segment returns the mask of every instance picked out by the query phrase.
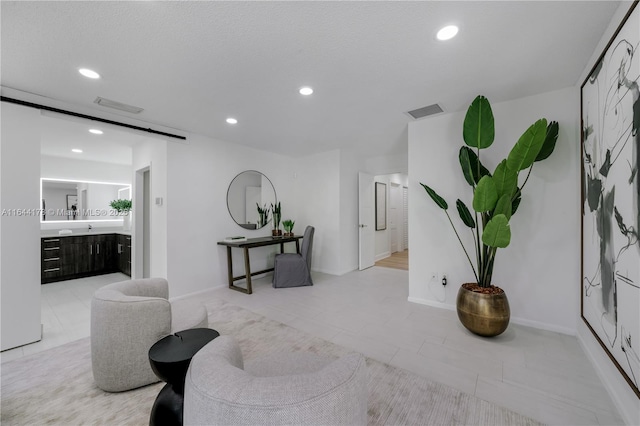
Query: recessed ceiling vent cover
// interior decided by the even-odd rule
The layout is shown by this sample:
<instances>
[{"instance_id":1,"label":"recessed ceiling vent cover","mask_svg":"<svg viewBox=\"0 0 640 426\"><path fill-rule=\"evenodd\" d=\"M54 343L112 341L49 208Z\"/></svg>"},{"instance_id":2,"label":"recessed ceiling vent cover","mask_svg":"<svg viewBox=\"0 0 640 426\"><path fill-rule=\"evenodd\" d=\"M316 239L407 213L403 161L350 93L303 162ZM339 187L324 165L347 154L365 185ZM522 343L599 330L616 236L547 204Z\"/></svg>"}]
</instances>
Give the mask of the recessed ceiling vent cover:
<instances>
[{"instance_id":1,"label":"recessed ceiling vent cover","mask_svg":"<svg viewBox=\"0 0 640 426\"><path fill-rule=\"evenodd\" d=\"M107 107L112 108L131 113L137 114L143 111L143 108L141 108L111 100L100 97L97 97L94 101L96 104Z\"/></svg>"},{"instance_id":2,"label":"recessed ceiling vent cover","mask_svg":"<svg viewBox=\"0 0 640 426\"><path fill-rule=\"evenodd\" d=\"M443 112L443 109L437 104L430 105L420 108L406 112L415 119L419 119L431 115L437 114Z\"/></svg>"}]
</instances>

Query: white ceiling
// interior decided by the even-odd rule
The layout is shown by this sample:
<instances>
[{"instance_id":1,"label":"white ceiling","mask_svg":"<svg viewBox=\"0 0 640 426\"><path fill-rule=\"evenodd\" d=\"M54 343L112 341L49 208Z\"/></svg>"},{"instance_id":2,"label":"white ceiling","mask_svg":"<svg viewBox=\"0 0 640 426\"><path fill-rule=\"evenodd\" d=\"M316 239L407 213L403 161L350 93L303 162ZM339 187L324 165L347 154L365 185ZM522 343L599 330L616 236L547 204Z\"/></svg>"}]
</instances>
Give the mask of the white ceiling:
<instances>
[{"instance_id":1,"label":"white ceiling","mask_svg":"<svg viewBox=\"0 0 640 426\"><path fill-rule=\"evenodd\" d=\"M407 124L411 119L403 112L438 102L445 111L463 110L477 94L485 94L493 103L575 85L620 2L614 1L592 1L352 2L17 2L1 1L1 82L4 86L100 110L113 111L93 104L96 95L144 108L139 119L295 157L334 148L351 148L365 156L399 154L407 151ZM434 35L441 26L452 23L460 25L460 35L448 42L437 42ZM76 73L79 67L93 68L103 76L100 80L89 80ZM309 84L316 92L308 98L298 94L298 88ZM228 115L240 121L233 127L224 122Z\"/></svg>"},{"instance_id":2,"label":"white ceiling","mask_svg":"<svg viewBox=\"0 0 640 426\"><path fill-rule=\"evenodd\" d=\"M54 116L44 115L42 119L41 144L41 154L51 156L126 165L132 165L132 149L134 145L148 139L143 136L133 133L119 130L112 126L108 126L95 122L90 122L86 120L68 119L63 116ZM88 129L96 129L104 131L102 135L91 134ZM74 153L71 149L81 149L83 153Z\"/></svg>"}]
</instances>

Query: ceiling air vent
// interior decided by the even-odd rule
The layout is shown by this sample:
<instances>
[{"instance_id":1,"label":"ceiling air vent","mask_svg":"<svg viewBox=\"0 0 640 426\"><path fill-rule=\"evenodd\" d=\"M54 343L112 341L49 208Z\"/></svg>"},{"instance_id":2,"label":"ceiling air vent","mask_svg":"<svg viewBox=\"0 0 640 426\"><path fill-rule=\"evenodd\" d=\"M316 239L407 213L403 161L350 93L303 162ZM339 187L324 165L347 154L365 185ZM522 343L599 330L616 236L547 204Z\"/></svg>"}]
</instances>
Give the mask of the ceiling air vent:
<instances>
[{"instance_id":1,"label":"ceiling air vent","mask_svg":"<svg viewBox=\"0 0 640 426\"><path fill-rule=\"evenodd\" d=\"M112 108L131 113L137 114L143 111L143 108L141 108L129 105L100 97L97 97L94 101L96 104L107 107Z\"/></svg>"},{"instance_id":2,"label":"ceiling air vent","mask_svg":"<svg viewBox=\"0 0 640 426\"><path fill-rule=\"evenodd\" d=\"M419 119L427 116L437 114L443 112L443 109L437 104L431 105L416 109L406 112L415 119Z\"/></svg>"}]
</instances>

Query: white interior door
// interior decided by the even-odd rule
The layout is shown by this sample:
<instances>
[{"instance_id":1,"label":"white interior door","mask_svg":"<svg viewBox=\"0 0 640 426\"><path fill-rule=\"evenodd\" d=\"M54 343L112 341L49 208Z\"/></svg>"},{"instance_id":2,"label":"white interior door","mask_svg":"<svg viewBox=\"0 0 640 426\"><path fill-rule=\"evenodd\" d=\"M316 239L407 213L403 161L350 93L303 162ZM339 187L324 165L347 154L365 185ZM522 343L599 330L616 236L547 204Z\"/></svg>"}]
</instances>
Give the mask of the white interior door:
<instances>
[{"instance_id":1,"label":"white interior door","mask_svg":"<svg viewBox=\"0 0 640 426\"><path fill-rule=\"evenodd\" d=\"M375 262L375 230L374 199L374 176L363 172L359 172L359 238L359 271L373 266Z\"/></svg>"}]
</instances>

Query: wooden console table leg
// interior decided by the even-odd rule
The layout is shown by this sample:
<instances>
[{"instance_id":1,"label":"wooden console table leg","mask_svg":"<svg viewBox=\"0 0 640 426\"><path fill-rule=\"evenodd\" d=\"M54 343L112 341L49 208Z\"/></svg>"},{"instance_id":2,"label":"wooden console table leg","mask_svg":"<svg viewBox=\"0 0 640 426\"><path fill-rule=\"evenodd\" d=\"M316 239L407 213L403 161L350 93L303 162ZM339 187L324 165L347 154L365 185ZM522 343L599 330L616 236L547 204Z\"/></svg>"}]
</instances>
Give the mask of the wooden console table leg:
<instances>
[{"instance_id":1,"label":"wooden console table leg","mask_svg":"<svg viewBox=\"0 0 640 426\"><path fill-rule=\"evenodd\" d=\"M233 288L233 274L232 257L231 246L226 246L227 250L228 270L228 280L229 288Z\"/></svg>"},{"instance_id":2,"label":"wooden console table leg","mask_svg":"<svg viewBox=\"0 0 640 426\"><path fill-rule=\"evenodd\" d=\"M296 239L295 244L296 242L296 253L300 254L299 239Z\"/></svg>"},{"instance_id":3,"label":"wooden console table leg","mask_svg":"<svg viewBox=\"0 0 640 426\"><path fill-rule=\"evenodd\" d=\"M249 249L245 246L244 251L245 270L246 278L247 290L247 294L252 294L252 290L251 273L250 268Z\"/></svg>"}]
</instances>

